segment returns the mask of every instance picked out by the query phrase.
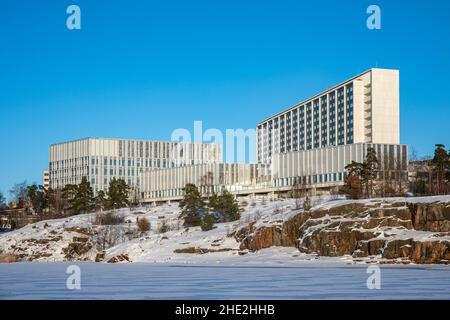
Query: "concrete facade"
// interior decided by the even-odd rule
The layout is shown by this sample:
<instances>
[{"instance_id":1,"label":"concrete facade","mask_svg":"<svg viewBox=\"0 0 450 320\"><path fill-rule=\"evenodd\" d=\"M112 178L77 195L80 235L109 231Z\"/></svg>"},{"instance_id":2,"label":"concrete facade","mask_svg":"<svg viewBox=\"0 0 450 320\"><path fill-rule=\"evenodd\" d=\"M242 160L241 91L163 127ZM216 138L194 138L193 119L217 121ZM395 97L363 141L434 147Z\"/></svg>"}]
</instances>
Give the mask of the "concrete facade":
<instances>
[{"instance_id":1,"label":"concrete facade","mask_svg":"<svg viewBox=\"0 0 450 320\"><path fill-rule=\"evenodd\" d=\"M256 158L259 163L270 163L272 158L275 154L308 150L333 146L357 143L400 144L399 129L399 70L371 69L316 95L259 123L256 129Z\"/></svg>"},{"instance_id":2,"label":"concrete facade","mask_svg":"<svg viewBox=\"0 0 450 320\"><path fill-rule=\"evenodd\" d=\"M185 165L192 165L202 163L209 163L222 162L222 146L218 144L210 144L175 142L95 138L88 138L80 140L51 145L49 149L49 179L51 188L61 188L68 184L78 184L85 175L96 193L100 190L107 191L109 182L113 177L123 179L130 187L136 191L140 190L141 180L141 174L146 170L152 168L166 168Z\"/></svg>"},{"instance_id":3,"label":"concrete facade","mask_svg":"<svg viewBox=\"0 0 450 320\"><path fill-rule=\"evenodd\" d=\"M272 168L272 173L273 185L276 187L282 187L291 186L295 184L301 184L316 187L328 185L338 186L344 184L344 179L346 171L345 166L353 161L362 163L366 156L368 148L374 148L376 152L380 165L378 170L395 171L402 171L406 175L408 167L408 149L406 145L390 144L368 144L359 143L355 144L299 151L275 155L273 159Z\"/></svg>"},{"instance_id":4,"label":"concrete facade","mask_svg":"<svg viewBox=\"0 0 450 320\"><path fill-rule=\"evenodd\" d=\"M245 188L249 186L253 186L270 181L270 173L267 165L257 164L231 163L210 163L170 168L156 168L148 170L143 173L141 190L144 201L150 201L153 199L180 199L183 195L183 189L187 183L195 184L203 195L213 192L219 192L225 189L232 191L241 188Z\"/></svg>"}]
</instances>

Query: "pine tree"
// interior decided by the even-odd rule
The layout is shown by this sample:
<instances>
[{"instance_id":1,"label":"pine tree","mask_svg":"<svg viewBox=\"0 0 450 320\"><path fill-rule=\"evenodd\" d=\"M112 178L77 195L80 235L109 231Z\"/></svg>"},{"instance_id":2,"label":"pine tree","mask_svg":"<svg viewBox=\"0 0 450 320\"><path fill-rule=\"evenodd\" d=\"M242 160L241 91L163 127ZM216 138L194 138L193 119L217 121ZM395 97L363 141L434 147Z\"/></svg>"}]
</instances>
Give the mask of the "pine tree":
<instances>
[{"instance_id":1,"label":"pine tree","mask_svg":"<svg viewBox=\"0 0 450 320\"><path fill-rule=\"evenodd\" d=\"M211 196L209 202L209 206L211 210L223 214L223 218L221 220L226 222L231 221L239 220L241 211L238 203L230 192L225 189L219 196L215 193Z\"/></svg>"},{"instance_id":2,"label":"pine tree","mask_svg":"<svg viewBox=\"0 0 450 320\"><path fill-rule=\"evenodd\" d=\"M102 190L100 190L95 197L94 200L95 205L96 209L102 210L107 207L108 203L105 192Z\"/></svg>"},{"instance_id":3,"label":"pine tree","mask_svg":"<svg viewBox=\"0 0 450 320\"><path fill-rule=\"evenodd\" d=\"M379 163L376 154L376 152L374 148L368 148L365 160L363 163L362 176L362 181L364 182L366 190L366 196L368 196L372 197L373 193L373 182L376 177L376 170L378 166Z\"/></svg>"},{"instance_id":4,"label":"pine tree","mask_svg":"<svg viewBox=\"0 0 450 320\"><path fill-rule=\"evenodd\" d=\"M219 211L220 203L219 205L220 198L219 200L219 196L215 191L209 198L208 204L208 208L213 211Z\"/></svg>"},{"instance_id":5,"label":"pine tree","mask_svg":"<svg viewBox=\"0 0 450 320\"><path fill-rule=\"evenodd\" d=\"M438 184L437 187L437 194L441 194L445 193L444 182L446 173L450 168L450 158L449 153L447 153L445 149L445 145L441 144L435 144L436 148L434 154L434 156L431 162L435 169L437 173Z\"/></svg>"},{"instance_id":6,"label":"pine tree","mask_svg":"<svg viewBox=\"0 0 450 320\"><path fill-rule=\"evenodd\" d=\"M213 229L214 228L214 224L216 221L216 219L210 214L206 214L202 219L201 226L201 230L204 231L208 231Z\"/></svg>"},{"instance_id":7,"label":"pine tree","mask_svg":"<svg viewBox=\"0 0 450 320\"><path fill-rule=\"evenodd\" d=\"M129 187L123 179L118 179L114 178L110 180L109 187L107 195L108 195L108 203L111 208L120 208L125 207L129 205Z\"/></svg>"},{"instance_id":8,"label":"pine tree","mask_svg":"<svg viewBox=\"0 0 450 320\"><path fill-rule=\"evenodd\" d=\"M181 212L180 217L184 219L184 226L198 226L201 224L201 220L200 213L205 210L205 205L200 193L198 189L195 184L186 184L184 191L184 198L180 201L179 206L181 208Z\"/></svg>"},{"instance_id":9,"label":"pine tree","mask_svg":"<svg viewBox=\"0 0 450 320\"><path fill-rule=\"evenodd\" d=\"M361 183L361 177L363 169L363 164L358 162L353 161L345 167L347 172L346 176L344 180L345 184L346 184L344 188L346 193L353 199L357 199L360 197L362 188Z\"/></svg>"},{"instance_id":10,"label":"pine tree","mask_svg":"<svg viewBox=\"0 0 450 320\"><path fill-rule=\"evenodd\" d=\"M44 189L42 185L38 185L34 184L32 185L27 187L27 195L33 209L36 213L42 213L44 209L48 207L49 200L47 191Z\"/></svg>"},{"instance_id":11,"label":"pine tree","mask_svg":"<svg viewBox=\"0 0 450 320\"><path fill-rule=\"evenodd\" d=\"M78 186L74 184L66 184L62 190L62 197L65 201L69 203L69 207L71 202L75 197L77 192L77 190Z\"/></svg>"},{"instance_id":12,"label":"pine tree","mask_svg":"<svg viewBox=\"0 0 450 320\"><path fill-rule=\"evenodd\" d=\"M80 184L76 186L75 197L69 202L70 206L69 209L74 213L86 213L90 211L94 208L94 194L89 182L86 177L83 177Z\"/></svg>"}]
</instances>

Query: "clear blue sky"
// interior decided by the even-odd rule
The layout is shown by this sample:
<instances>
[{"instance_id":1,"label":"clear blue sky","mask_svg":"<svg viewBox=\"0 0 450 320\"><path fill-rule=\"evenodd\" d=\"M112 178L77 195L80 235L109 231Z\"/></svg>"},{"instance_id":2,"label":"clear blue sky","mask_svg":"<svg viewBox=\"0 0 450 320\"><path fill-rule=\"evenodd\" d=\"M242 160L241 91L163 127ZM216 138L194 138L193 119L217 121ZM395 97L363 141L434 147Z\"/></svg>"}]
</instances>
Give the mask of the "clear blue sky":
<instances>
[{"instance_id":1,"label":"clear blue sky","mask_svg":"<svg viewBox=\"0 0 450 320\"><path fill-rule=\"evenodd\" d=\"M191 128L194 120L202 120L205 128L254 128L257 122L330 86L372 67L400 68L401 86L401 142L414 146L421 155L432 154L434 142L450 145L449 107L450 41L450 1L360 1L263 1L259 0L173 1L12 0L2 0L0 6L0 190L7 193L13 183L25 180L41 183L41 171L47 167L49 144L88 136L156 139L168 140L174 128ZM66 27L66 7L71 4L80 5L82 13L82 30L69 31ZM382 14L382 29L374 31L366 29L366 8L371 4L380 5Z\"/></svg>"}]
</instances>

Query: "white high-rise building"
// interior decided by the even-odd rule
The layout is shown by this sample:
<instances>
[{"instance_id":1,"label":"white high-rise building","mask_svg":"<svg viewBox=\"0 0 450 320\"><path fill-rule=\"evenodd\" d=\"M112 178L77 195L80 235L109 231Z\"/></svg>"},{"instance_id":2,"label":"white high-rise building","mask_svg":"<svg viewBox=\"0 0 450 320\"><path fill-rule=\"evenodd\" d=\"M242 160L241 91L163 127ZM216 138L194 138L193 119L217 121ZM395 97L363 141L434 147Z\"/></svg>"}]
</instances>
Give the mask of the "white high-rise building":
<instances>
[{"instance_id":1,"label":"white high-rise building","mask_svg":"<svg viewBox=\"0 0 450 320\"><path fill-rule=\"evenodd\" d=\"M222 146L218 144L211 144L176 142L155 141L97 138L87 138L79 140L55 144L49 146L49 180L51 188L61 188L68 184L79 184L83 176L87 178L95 192L101 190L106 191L112 178L121 178L133 189L138 191L141 183L141 174L145 171L152 168L168 168L189 165L222 162Z\"/></svg>"},{"instance_id":2,"label":"white high-rise building","mask_svg":"<svg viewBox=\"0 0 450 320\"><path fill-rule=\"evenodd\" d=\"M270 163L273 156L277 154L335 146L360 143L379 144L399 144L399 70L371 69L339 84L258 123L257 128L256 140L257 159L258 163Z\"/></svg>"}]
</instances>

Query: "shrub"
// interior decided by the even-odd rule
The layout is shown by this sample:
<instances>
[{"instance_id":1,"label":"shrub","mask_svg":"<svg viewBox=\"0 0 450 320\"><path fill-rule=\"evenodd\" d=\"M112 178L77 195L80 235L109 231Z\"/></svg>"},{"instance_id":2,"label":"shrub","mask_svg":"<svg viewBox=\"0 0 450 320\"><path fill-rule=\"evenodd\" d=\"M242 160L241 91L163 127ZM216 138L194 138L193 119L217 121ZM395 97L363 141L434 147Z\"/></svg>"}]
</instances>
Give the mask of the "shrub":
<instances>
[{"instance_id":1,"label":"shrub","mask_svg":"<svg viewBox=\"0 0 450 320\"><path fill-rule=\"evenodd\" d=\"M118 225L124 223L124 218L122 215L113 213L114 212L108 212L106 213L98 213L96 214L94 224L99 225Z\"/></svg>"},{"instance_id":2,"label":"shrub","mask_svg":"<svg viewBox=\"0 0 450 320\"><path fill-rule=\"evenodd\" d=\"M106 225L99 228L95 234L93 238L94 242L96 245L97 249L102 251L114 246L123 241L123 230L121 226L110 225Z\"/></svg>"},{"instance_id":3,"label":"shrub","mask_svg":"<svg viewBox=\"0 0 450 320\"><path fill-rule=\"evenodd\" d=\"M213 229L214 228L215 218L210 214L206 214L203 218L201 224L201 230L204 231L208 231Z\"/></svg>"},{"instance_id":4,"label":"shrub","mask_svg":"<svg viewBox=\"0 0 450 320\"><path fill-rule=\"evenodd\" d=\"M308 196L306 196L305 200L304 198L303 207L304 211L309 211L312 207L311 201L310 200Z\"/></svg>"},{"instance_id":5,"label":"shrub","mask_svg":"<svg viewBox=\"0 0 450 320\"><path fill-rule=\"evenodd\" d=\"M150 227L150 223L147 218L143 217L142 217L138 219L137 223L139 231L144 232L149 231Z\"/></svg>"},{"instance_id":6,"label":"shrub","mask_svg":"<svg viewBox=\"0 0 450 320\"><path fill-rule=\"evenodd\" d=\"M161 233L165 233L170 230L169 229L169 228L165 220L163 220L159 228L158 232Z\"/></svg>"}]
</instances>

